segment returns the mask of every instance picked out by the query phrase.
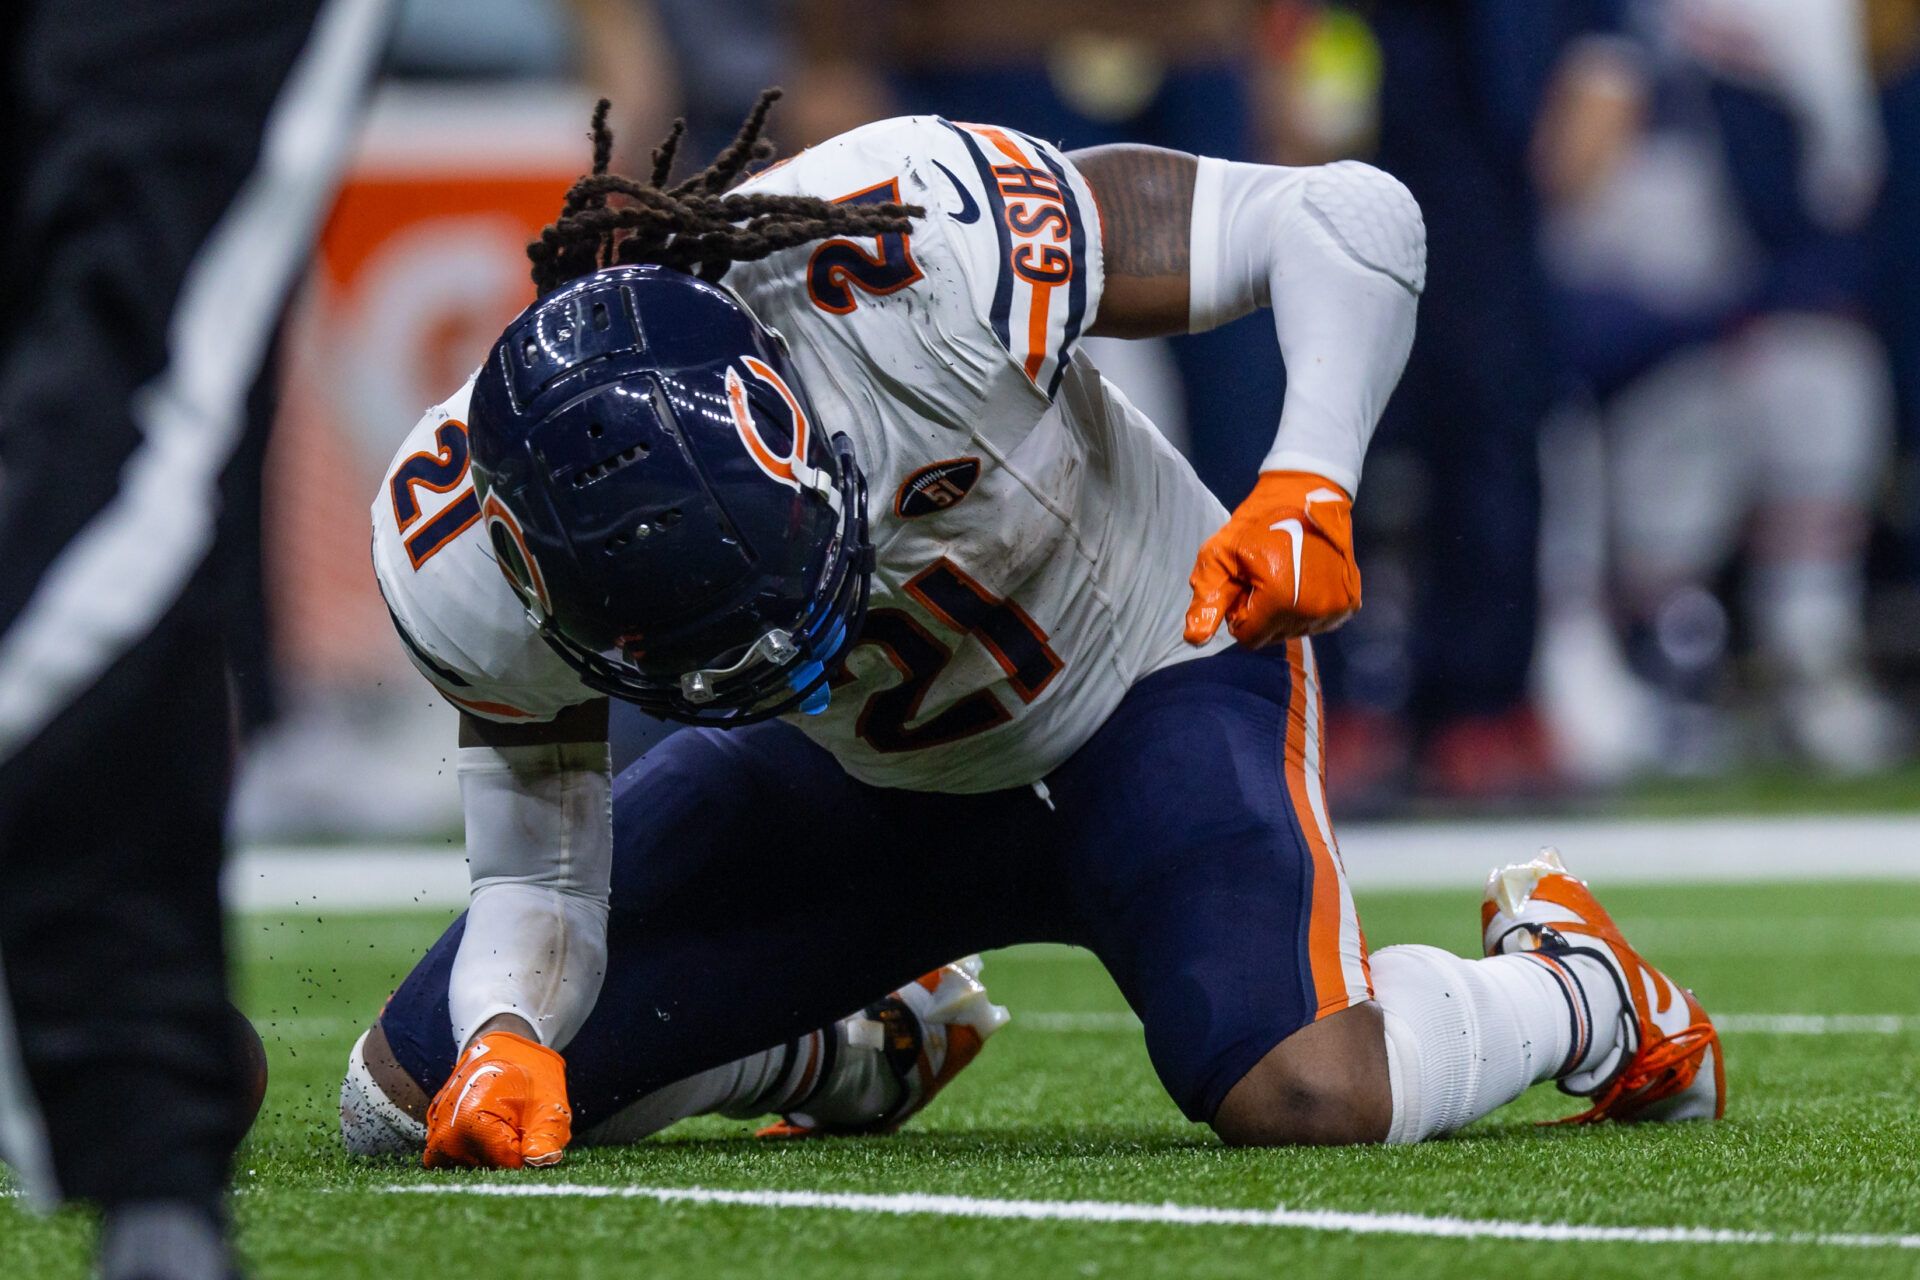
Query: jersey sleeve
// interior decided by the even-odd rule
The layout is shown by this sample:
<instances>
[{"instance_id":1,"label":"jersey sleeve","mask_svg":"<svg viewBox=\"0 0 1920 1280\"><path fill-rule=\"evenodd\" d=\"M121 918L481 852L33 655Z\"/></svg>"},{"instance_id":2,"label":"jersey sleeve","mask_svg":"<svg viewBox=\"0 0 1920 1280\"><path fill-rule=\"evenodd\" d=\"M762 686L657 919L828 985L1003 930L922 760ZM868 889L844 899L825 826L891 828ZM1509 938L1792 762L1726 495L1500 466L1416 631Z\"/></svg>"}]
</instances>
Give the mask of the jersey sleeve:
<instances>
[{"instance_id":1,"label":"jersey sleeve","mask_svg":"<svg viewBox=\"0 0 1920 1280\"><path fill-rule=\"evenodd\" d=\"M1096 316L1102 285L1099 221L1090 187L1059 149L1012 129L917 116L880 121L838 136L748 181L746 191L808 195L846 204L895 200L926 209L906 235L834 238L740 265L728 278L765 320L813 349L843 353L832 362L836 371L851 368L931 417L959 427L1023 416L1011 410L1022 400L1041 412L1057 392L1077 344Z\"/></svg>"},{"instance_id":2,"label":"jersey sleeve","mask_svg":"<svg viewBox=\"0 0 1920 1280\"><path fill-rule=\"evenodd\" d=\"M951 170L936 156L931 159L952 187L962 209L947 212L947 232L963 252L972 278L972 301L999 343L1026 378L1052 400L1078 341L1094 321L1103 282L1098 212L1090 186L1058 148L1010 128L939 121L968 163ZM977 205L977 214L968 221L969 205Z\"/></svg>"},{"instance_id":3,"label":"jersey sleeve","mask_svg":"<svg viewBox=\"0 0 1920 1280\"><path fill-rule=\"evenodd\" d=\"M471 385L428 412L407 436L386 474L372 504L372 558L377 582L402 644L414 665L448 702L479 718L506 723L541 722L596 696L545 643L495 563L470 476L465 416Z\"/></svg>"}]
</instances>

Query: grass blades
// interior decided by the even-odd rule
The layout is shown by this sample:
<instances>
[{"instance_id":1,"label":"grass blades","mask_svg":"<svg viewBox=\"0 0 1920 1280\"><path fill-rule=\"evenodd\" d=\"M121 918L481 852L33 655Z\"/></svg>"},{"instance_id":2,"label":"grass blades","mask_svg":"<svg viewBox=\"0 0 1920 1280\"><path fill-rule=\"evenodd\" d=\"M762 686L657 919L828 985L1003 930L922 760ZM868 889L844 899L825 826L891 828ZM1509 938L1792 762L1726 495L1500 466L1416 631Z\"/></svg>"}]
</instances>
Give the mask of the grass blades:
<instances>
[{"instance_id":1,"label":"grass blades","mask_svg":"<svg viewBox=\"0 0 1920 1280\"><path fill-rule=\"evenodd\" d=\"M1784 1024L1759 1020L1727 1035L1731 1106L1723 1125L1569 1130L1531 1124L1578 1108L1544 1088L1456 1138L1414 1148L1231 1152L1182 1118L1161 1091L1116 991L1090 956L1064 948L1026 948L990 955L984 979L1015 1020L938 1103L896 1138L764 1145L742 1121L695 1120L635 1149L576 1151L560 1169L528 1174L428 1174L407 1161L358 1162L340 1153L334 1131L334 1096L347 1047L447 918L433 914L255 916L236 922L241 998L265 1037L275 1073L264 1113L240 1161L236 1207L245 1255L261 1277L389 1277L440 1274L690 1277L1091 1276L1271 1277L1365 1267L1369 1275L1418 1274L1424 1279L1547 1272L1599 1276L1910 1276L1920 1273L1920 1250L1822 1245L1471 1240L1252 1225L1026 1220L625 1198L399 1195L393 1185L551 1185L971 1196L989 1200L1094 1201L1644 1227L1688 1226L1799 1235L1920 1232L1920 883L1601 890L1611 911L1652 960L1695 988L1711 1013L1897 1016L1899 1022ZM1470 952L1477 928L1477 886L1452 893L1363 894L1360 911L1373 946L1418 940ZM41 1222L0 1201L0 1276L79 1277L86 1273L87 1220L75 1212Z\"/></svg>"}]
</instances>

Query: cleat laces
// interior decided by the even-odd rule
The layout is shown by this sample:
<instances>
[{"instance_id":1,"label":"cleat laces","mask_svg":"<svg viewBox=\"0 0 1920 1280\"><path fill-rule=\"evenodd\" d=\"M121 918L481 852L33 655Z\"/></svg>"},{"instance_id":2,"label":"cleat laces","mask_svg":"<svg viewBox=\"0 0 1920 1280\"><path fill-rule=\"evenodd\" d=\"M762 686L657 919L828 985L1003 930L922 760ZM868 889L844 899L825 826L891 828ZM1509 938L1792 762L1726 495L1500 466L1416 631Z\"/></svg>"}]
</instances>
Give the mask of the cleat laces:
<instances>
[{"instance_id":1,"label":"cleat laces","mask_svg":"<svg viewBox=\"0 0 1920 1280\"><path fill-rule=\"evenodd\" d=\"M1648 1105L1690 1087L1698 1072L1704 1050L1718 1041L1717 1031L1707 1022L1697 1022L1646 1045L1599 1095L1587 1111L1560 1119L1537 1122L1543 1126L1595 1123L1612 1118L1626 1118Z\"/></svg>"},{"instance_id":2,"label":"cleat laces","mask_svg":"<svg viewBox=\"0 0 1920 1280\"><path fill-rule=\"evenodd\" d=\"M1663 975L1645 963L1615 930L1568 921L1551 926L1530 926L1543 941L1549 936L1569 951L1565 934L1589 936L1606 944L1620 962L1626 980L1621 985L1643 1041L1615 1077L1593 1096L1595 1102L1581 1114L1538 1123L1546 1125L1597 1123L1609 1119L1629 1119L1648 1106L1688 1088L1697 1076L1706 1049L1718 1043L1718 1031L1707 1021L1694 1022L1670 1034L1657 1031L1646 1003L1646 978L1660 995L1661 1009L1666 1008L1676 989Z\"/></svg>"}]
</instances>

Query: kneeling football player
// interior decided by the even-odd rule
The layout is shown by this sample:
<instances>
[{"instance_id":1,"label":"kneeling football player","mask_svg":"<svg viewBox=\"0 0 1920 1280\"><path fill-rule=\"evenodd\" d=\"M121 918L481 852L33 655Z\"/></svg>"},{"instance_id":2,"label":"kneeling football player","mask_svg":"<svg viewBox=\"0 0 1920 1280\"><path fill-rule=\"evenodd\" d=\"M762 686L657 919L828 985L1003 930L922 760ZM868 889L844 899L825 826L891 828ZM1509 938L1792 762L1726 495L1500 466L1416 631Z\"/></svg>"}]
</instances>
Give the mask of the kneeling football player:
<instances>
[{"instance_id":1,"label":"kneeling football player","mask_svg":"<svg viewBox=\"0 0 1920 1280\"><path fill-rule=\"evenodd\" d=\"M1327 819L1313 634L1337 625L1361 604L1349 519L1366 446L1411 345L1426 250L1418 207L1397 181L1361 163L1289 170L1123 145L1067 154L1014 130L921 116L865 126L745 179L770 96L709 170L670 188L671 138L647 182L606 173L610 140L596 118L596 164L530 252L540 298L509 326L472 380L413 429L374 505L376 571L402 638L421 672L464 712L459 760L473 881L470 909L423 959L355 1050L342 1100L350 1144L424 1146L428 1164L551 1164L572 1135L619 1141L699 1111L787 1113L787 1131L888 1128L927 1101L1002 1019L955 956L1031 940L1079 944L1099 956L1142 1021L1154 1067L1184 1113L1239 1144L1417 1141L1461 1127L1545 1080L1594 1100L1584 1118L1675 1120L1719 1115L1725 1098L1719 1041L1696 1001L1635 953L1588 891L1549 855L1495 874L1483 909L1484 959L1404 945L1368 956ZM1251 496L1229 517L1154 427L1074 349L1082 334L1142 336L1207 328L1269 306L1290 383L1276 441ZM605 737L608 696L692 725L610 780Z\"/></svg>"}]
</instances>

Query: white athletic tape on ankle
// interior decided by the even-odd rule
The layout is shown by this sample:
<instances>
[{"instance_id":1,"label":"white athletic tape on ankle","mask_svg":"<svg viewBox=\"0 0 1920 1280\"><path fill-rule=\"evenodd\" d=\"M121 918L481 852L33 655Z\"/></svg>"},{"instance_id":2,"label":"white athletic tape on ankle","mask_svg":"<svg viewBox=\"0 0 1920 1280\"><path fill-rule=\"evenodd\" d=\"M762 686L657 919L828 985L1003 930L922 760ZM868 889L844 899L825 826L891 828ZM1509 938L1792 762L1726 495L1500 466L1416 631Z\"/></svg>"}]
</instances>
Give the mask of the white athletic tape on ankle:
<instances>
[{"instance_id":1,"label":"white athletic tape on ankle","mask_svg":"<svg viewBox=\"0 0 1920 1280\"><path fill-rule=\"evenodd\" d=\"M1393 1106L1388 1142L1408 1144L1453 1131L1509 1102L1538 1080L1546 1079L1565 1061L1572 1040L1565 999L1555 979L1539 965L1513 956L1471 961L1431 946L1405 945L1386 948L1372 956L1375 995L1385 1015Z\"/></svg>"},{"instance_id":2,"label":"white athletic tape on ankle","mask_svg":"<svg viewBox=\"0 0 1920 1280\"><path fill-rule=\"evenodd\" d=\"M416 1153L424 1148L427 1132L424 1123L412 1117L390 1099L374 1080L364 1058L364 1048L369 1034L363 1031L351 1050L339 1097L339 1114L343 1145L350 1154L361 1156Z\"/></svg>"}]
</instances>

